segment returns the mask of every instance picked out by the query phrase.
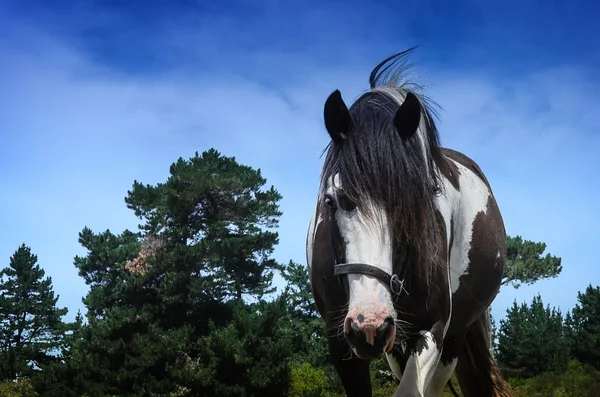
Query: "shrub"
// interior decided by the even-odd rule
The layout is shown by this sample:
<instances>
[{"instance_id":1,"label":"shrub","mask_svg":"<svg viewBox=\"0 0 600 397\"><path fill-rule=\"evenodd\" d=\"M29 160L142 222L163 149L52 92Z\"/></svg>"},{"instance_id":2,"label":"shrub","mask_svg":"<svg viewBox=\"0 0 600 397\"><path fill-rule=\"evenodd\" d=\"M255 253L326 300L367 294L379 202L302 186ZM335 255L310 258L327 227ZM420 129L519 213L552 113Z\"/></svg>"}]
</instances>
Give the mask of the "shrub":
<instances>
[{"instance_id":1,"label":"shrub","mask_svg":"<svg viewBox=\"0 0 600 397\"><path fill-rule=\"evenodd\" d=\"M289 394L290 397L327 397L331 395L327 390L328 380L323 369L313 367L310 363L305 362L300 365L293 368L291 372L291 382Z\"/></svg>"},{"instance_id":2,"label":"shrub","mask_svg":"<svg viewBox=\"0 0 600 397\"><path fill-rule=\"evenodd\" d=\"M592 367L587 365L583 365L575 359L569 362L567 369L564 373L544 373L532 378L526 379L511 379L510 382L515 391L514 397L600 397L600 372Z\"/></svg>"},{"instance_id":3,"label":"shrub","mask_svg":"<svg viewBox=\"0 0 600 397\"><path fill-rule=\"evenodd\" d=\"M39 397L35 390L31 383L27 380L20 380L17 382L7 380L0 383L0 396L5 397Z\"/></svg>"}]
</instances>

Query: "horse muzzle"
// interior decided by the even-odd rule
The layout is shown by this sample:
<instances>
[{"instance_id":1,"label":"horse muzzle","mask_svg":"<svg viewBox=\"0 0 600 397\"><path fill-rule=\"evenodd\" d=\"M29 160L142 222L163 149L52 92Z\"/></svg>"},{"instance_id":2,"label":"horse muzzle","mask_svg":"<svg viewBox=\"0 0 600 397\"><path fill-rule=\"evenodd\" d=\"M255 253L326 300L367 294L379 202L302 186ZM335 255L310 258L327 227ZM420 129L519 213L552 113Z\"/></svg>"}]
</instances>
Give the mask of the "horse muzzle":
<instances>
[{"instance_id":1,"label":"horse muzzle","mask_svg":"<svg viewBox=\"0 0 600 397\"><path fill-rule=\"evenodd\" d=\"M355 353L359 358L366 359L374 359L380 357L383 353L388 352L392 348L396 332L396 327L392 317L387 317L380 325L376 326L372 324L363 324L350 318L346 318L346 323L344 329L346 338Z\"/></svg>"}]
</instances>

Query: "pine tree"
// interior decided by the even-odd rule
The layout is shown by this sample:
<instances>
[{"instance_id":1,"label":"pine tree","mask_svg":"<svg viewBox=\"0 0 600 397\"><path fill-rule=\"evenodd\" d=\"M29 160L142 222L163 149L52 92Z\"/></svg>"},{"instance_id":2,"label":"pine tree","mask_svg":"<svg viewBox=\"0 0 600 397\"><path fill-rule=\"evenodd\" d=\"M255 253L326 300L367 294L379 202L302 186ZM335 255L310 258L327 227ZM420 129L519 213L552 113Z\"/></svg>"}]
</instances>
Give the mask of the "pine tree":
<instances>
[{"instance_id":1,"label":"pine tree","mask_svg":"<svg viewBox=\"0 0 600 397\"><path fill-rule=\"evenodd\" d=\"M75 257L75 265L90 288L90 293L83 299L87 309L87 324L82 328L74 348L73 361L78 371L77 383L81 390L91 396L142 396L154 393L166 395L174 389L168 379L169 373L166 363L175 361L178 353L189 341L188 328L175 329L165 332L156 317L160 315L161 299L152 282L157 281L148 277L151 256L154 252L146 247L139 234L126 231L117 236L108 231L97 234L85 227L80 234L79 242L89 251L86 257Z\"/></svg>"},{"instance_id":2,"label":"pine tree","mask_svg":"<svg viewBox=\"0 0 600 397\"><path fill-rule=\"evenodd\" d=\"M74 358L74 353L77 344L80 338L83 325L83 316L79 310L74 321L70 326L70 331L64 335L64 343L58 356L58 360L42 367L40 372L33 378L33 384L38 395L48 397L80 397L81 395L78 380L79 373Z\"/></svg>"},{"instance_id":3,"label":"pine tree","mask_svg":"<svg viewBox=\"0 0 600 397\"><path fill-rule=\"evenodd\" d=\"M544 307L541 297L538 293L533 299L531 305L524 304L518 305L515 301L511 308L507 310L507 318L500 321L498 352L497 358L500 364L506 369L508 374L518 375L527 377L550 371L561 371L565 369L569 358L569 341L566 335L566 328L560 311L554 308Z\"/></svg>"},{"instance_id":4,"label":"pine tree","mask_svg":"<svg viewBox=\"0 0 600 397\"><path fill-rule=\"evenodd\" d=\"M270 256L278 240L278 234L268 230L277 227L280 214L278 203L282 196L272 187L266 191L262 189L266 181L260 171L237 163L235 158L223 156L216 150L211 149L186 161L180 157L171 167L168 180L155 186L144 185L136 181L126 200L128 207L134 210L137 216L145 220L144 230L155 235L162 233L175 245L194 245L194 267L199 267L216 281L211 290L212 295L219 300L235 299L240 301L245 294L258 298L275 290L270 286L274 272L279 266Z\"/></svg>"},{"instance_id":5,"label":"pine tree","mask_svg":"<svg viewBox=\"0 0 600 397\"><path fill-rule=\"evenodd\" d=\"M287 265L282 267L282 275L287 284L281 296L286 302L290 318L290 331L293 335L294 350L295 354L292 359L297 364L308 361L312 366L319 367L326 364L328 351L324 326L312 296L307 267L291 261Z\"/></svg>"},{"instance_id":6,"label":"pine tree","mask_svg":"<svg viewBox=\"0 0 600 397\"><path fill-rule=\"evenodd\" d=\"M280 298L270 302L261 301L257 303L249 304L233 301L228 304L233 310L231 321L223 326L215 326L211 321L209 333L198 340L196 346L196 356L184 356L182 368L178 374L186 381L188 395L196 395L220 397L267 396L287 396L290 382L289 358L294 352L291 329L295 324L290 321L285 300ZM185 374L191 375L186 379Z\"/></svg>"},{"instance_id":7,"label":"pine tree","mask_svg":"<svg viewBox=\"0 0 600 397\"><path fill-rule=\"evenodd\" d=\"M271 283L273 273L280 267L270 256L278 238L277 233L269 230L277 226L279 215L278 202L281 196L273 187L263 190L266 181L257 170L244 166L214 150L210 150L187 160L179 159L171 167L168 181L152 186L135 182L125 201L141 220L140 233L125 232L119 236L108 232L97 234L86 228L81 232L80 241L88 250L87 256L76 259L76 265L91 289L85 301L88 310L88 325L84 327L76 359L80 367L85 390L91 395L139 396L152 394L165 395L179 391L196 395L223 395L224 382L229 382L227 394L245 388L257 391L285 390L285 360L274 362L270 359L286 352L284 343L286 314L263 302L262 297L273 290ZM220 377L208 376L214 368L229 368L233 371L249 371L245 361L263 368L276 378L257 382L242 373L224 373ZM212 350L211 346L221 349L225 342L230 343L233 356ZM246 307L244 297L254 297L258 306ZM264 353L268 352L266 358L257 357Z\"/></svg>"},{"instance_id":8,"label":"pine tree","mask_svg":"<svg viewBox=\"0 0 600 397\"><path fill-rule=\"evenodd\" d=\"M591 365L600 370L600 287L593 287L589 285L583 293L578 292L578 302L572 310L572 327L573 349L573 355L580 361Z\"/></svg>"},{"instance_id":9,"label":"pine tree","mask_svg":"<svg viewBox=\"0 0 600 397\"><path fill-rule=\"evenodd\" d=\"M562 270L562 259L548 253L544 256L543 255L547 245L543 242L535 242L528 240L523 240L521 236L511 237L507 235L507 252L506 263L502 285L506 285L511 284L514 288L518 288L522 284L530 285L541 279L554 278L558 276Z\"/></svg>"},{"instance_id":10,"label":"pine tree","mask_svg":"<svg viewBox=\"0 0 600 397\"><path fill-rule=\"evenodd\" d=\"M287 328L291 339L290 343L292 352L289 361L292 372L296 374L295 387L302 389L306 387L317 395L338 395L343 389L340 379L330 362L325 325L317 309L311 290L308 267L290 260L287 265L282 266L281 274L287 284L280 298L285 301L289 318ZM371 370L376 374L389 373L391 379L395 380L389 371L389 367L384 357L371 363ZM320 376L323 383L318 387L314 385L301 385L304 381L298 381L304 376L310 374ZM300 390L294 390L295 396Z\"/></svg>"},{"instance_id":11,"label":"pine tree","mask_svg":"<svg viewBox=\"0 0 600 397\"><path fill-rule=\"evenodd\" d=\"M57 307L58 296L54 294L51 277L45 277L45 272L39 265L37 256L23 243L10 258L10 265L0 271L0 355L0 380L14 380L20 378L34 376L42 368L60 359L60 351L66 343L66 333L71 329L71 325L63 323L62 317L67 314L67 309Z\"/></svg>"},{"instance_id":12,"label":"pine tree","mask_svg":"<svg viewBox=\"0 0 600 397\"><path fill-rule=\"evenodd\" d=\"M523 370L524 365L523 360L523 344L526 337L525 326L527 307L524 303L519 306L515 300L512 305L507 311L506 318L500 320L500 326L498 330L498 341L496 357L498 361L504 368L509 369L511 373L517 373Z\"/></svg>"}]
</instances>

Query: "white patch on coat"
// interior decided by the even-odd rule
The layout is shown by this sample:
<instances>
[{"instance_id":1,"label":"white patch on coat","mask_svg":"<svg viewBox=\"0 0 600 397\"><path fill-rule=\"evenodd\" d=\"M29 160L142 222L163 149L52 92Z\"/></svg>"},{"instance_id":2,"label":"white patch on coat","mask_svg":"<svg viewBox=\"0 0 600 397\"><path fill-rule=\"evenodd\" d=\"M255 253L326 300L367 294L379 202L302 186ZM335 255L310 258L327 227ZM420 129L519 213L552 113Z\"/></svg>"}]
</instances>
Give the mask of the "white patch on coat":
<instances>
[{"instance_id":1,"label":"white patch on coat","mask_svg":"<svg viewBox=\"0 0 600 397\"><path fill-rule=\"evenodd\" d=\"M454 203L453 196L453 192L456 193L456 192L449 182L448 184L452 190L449 191L447 185L445 188L446 195L442 195L436 199L437 207L441 214L444 221L446 233L446 244L447 252L450 252L450 242L453 231L451 226L452 208L452 204ZM449 303L449 310L448 319L452 319L453 300L452 277L451 279L452 270L451 266L448 266L446 275L449 288L448 287ZM443 337L445 337L451 321L449 320L445 322L443 333ZM449 257L445 260L450 261Z\"/></svg>"},{"instance_id":2,"label":"white patch on coat","mask_svg":"<svg viewBox=\"0 0 600 397\"><path fill-rule=\"evenodd\" d=\"M392 259L392 250L388 225L366 219L364 215L357 210L345 211L338 206L335 215L338 228L345 244L345 256L346 262L352 262L365 263L379 268L389 274L393 272ZM390 292L387 287L379 280L370 276L359 274L347 274L349 290L348 318L356 319L360 313L365 319L358 324L360 328L369 331L381 325L386 318L391 317L395 320L396 316ZM327 187L327 193L335 198L334 186L340 188L339 176L335 174L333 186L330 182ZM383 213L380 218L385 220ZM386 224L386 220L380 221Z\"/></svg>"},{"instance_id":3,"label":"white patch on coat","mask_svg":"<svg viewBox=\"0 0 600 397\"><path fill-rule=\"evenodd\" d=\"M455 369L458 359L454 358L451 362L446 365L440 361L429 383L426 388L425 397L440 397L442 393L443 389L452 375Z\"/></svg>"},{"instance_id":4,"label":"white patch on coat","mask_svg":"<svg viewBox=\"0 0 600 397\"><path fill-rule=\"evenodd\" d=\"M486 213L488 200L491 193L485 183L472 171L454 160L448 158L449 161L453 161L459 172L458 178L461 191L456 190L448 180L444 180L445 195L438 198L438 206L446 222L447 230L450 230L450 219L453 215L454 225L454 238L450 253L450 282L452 294L458 290L461 276L468 272L469 260L468 256L472 243L474 220L480 212Z\"/></svg>"},{"instance_id":5,"label":"white patch on coat","mask_svg":"<svg viewBox=\"0 0 600 397\"><path fill-rule=\"evenodd\" d=\"M394 394L399 396L408 395L415 396L413 395L423 396L426 389L434 375L441 357L441 353L438 349L436 344L430 331L421 331L422 339L419 343L424 346L420 354L414 353L409 357L401 380L398 389Z\"/></svg>"}]
</instances>

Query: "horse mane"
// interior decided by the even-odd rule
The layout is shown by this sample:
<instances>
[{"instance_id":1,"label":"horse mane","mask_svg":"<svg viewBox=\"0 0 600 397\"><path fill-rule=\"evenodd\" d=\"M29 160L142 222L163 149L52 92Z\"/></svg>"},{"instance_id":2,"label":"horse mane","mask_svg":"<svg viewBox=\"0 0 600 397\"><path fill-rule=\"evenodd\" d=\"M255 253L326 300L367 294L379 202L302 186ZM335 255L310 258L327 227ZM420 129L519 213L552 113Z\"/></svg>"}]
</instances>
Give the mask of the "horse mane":
<instances>
[{"instance_id":1,"label":"horse mane","mask_svg":"<svg viewBox=\"0 0 600 397\"><path fill-rule=\"evenodd\" d=\"M441 241L439 217L434 197L442 190L441 175L447 166L441 152L438 133L434 119L437 115L433 109L434 103L421 93L421 86L409 79L407 57L414 47L387 58L377 65L370 74L369 83L371 89L361 95L349 108L353 123L353 129L342 143L329 142L321 176L321 186L324 187L329 178L337 174L344 193L364 213L368 220L377 221L378 214L374 213L371 203L384 210L384 217L392 224L391 235L394 246L394 263L412 263L410 271L421 273L429 281L433 263L437 261ZM422 115L419 130L409 139L404 142L394 128L393 118L408 92L415 94L421 103Z\"/></svg>"}]
</instances>

